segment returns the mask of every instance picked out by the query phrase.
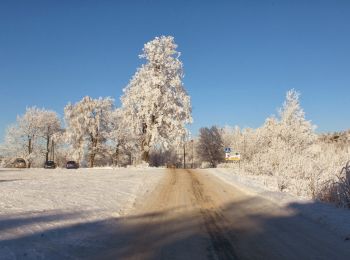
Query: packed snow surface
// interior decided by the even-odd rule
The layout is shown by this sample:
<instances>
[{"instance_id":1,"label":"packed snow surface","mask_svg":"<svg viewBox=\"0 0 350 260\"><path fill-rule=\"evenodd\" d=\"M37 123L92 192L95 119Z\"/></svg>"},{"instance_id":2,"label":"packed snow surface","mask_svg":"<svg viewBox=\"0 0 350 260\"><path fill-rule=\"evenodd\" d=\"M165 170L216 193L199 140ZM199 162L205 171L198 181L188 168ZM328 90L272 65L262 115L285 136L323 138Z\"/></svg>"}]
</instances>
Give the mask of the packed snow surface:
<instances>
[{"instance_id":1,"label":"packed snow surface","mask_svg":"<svg viewBox=\"0 0 350 260\"><path fill-rule=\"evenodd\" d=\"M243 190L247 193L267 199L273 202L277 205L298 214L300 214L307 218L324 225L328 230L332 231L347 240L350 239L350 210L347 209L337 208L333 205L323 203L302 197L298 197L288 193L276 191L276 186L269 176L253 175L245 174L233 169L225 168L219 168L215 169L210 169L204 170L224 181Z\"/></svg>"},{"instance_id":2,"label":"packed snow surface","mask_svg":"<svg viewBox=\"0 0 350 260\"><path fill-rule=\"evenodd\" d=\"M0 259L16 259L25 257L31 259L44 257L57 258L68 257L69 247L81 245L85 247L91 245L98 246L97 241L91 241L94 232L106 226L131 209L136 199L142 197L153 189L164 174L164 170L151 168L141 169L137 168L119 169L106 168L108 169L81 169L75 170L57 169L53 170L37 169L25 169L21 170L7 169L0 169ZM58 248L58 252L52 252Z\"/></svg>"}]
</instances>

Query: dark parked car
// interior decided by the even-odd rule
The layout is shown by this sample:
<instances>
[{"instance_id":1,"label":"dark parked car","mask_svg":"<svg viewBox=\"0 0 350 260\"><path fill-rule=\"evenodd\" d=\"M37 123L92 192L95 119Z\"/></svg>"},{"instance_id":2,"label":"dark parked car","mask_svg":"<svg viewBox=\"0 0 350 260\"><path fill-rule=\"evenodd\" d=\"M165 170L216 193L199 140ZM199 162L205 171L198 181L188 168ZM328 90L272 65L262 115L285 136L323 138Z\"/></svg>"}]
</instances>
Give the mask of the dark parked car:
<instances>
[{"instance_id":1,"label":"dark parked car","mask_svg":"<svg viewBox=\"0 0 350 260\"><path fill-rule=\"evenodd\" d=\"M46 163L45 161L44 168L47 169L55 169L56 167L56 165L54 161L47 161Z\"/></svg>"},{"instance_id":2,"label":"dark parked car","mask_svg":"<svg viewBox=\"0 0 350 260\"><path fill-rule=\"evenodd\" d=\"M26 168L26 162L25 160L21 158L18 158L14 161L13 166L16 168Z\"/></svg>"},{"instance_id":3,"label":"dark parked car","mask_svg":"<svg viewBox=\"0 0 350 260\"><path fill-rule=\"evenodd\" d=\"M79 167L78 163L74 161L68 161L66 164L66 168L69 169L78 169Z\"/></svg>"}]
</instances>

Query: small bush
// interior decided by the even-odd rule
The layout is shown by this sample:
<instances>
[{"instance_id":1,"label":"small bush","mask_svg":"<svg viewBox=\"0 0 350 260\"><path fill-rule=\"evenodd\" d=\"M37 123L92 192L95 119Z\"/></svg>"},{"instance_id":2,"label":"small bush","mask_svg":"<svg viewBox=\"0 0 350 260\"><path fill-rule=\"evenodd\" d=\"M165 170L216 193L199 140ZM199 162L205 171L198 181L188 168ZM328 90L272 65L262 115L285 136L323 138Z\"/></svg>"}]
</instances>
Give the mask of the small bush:
<instances>
[{"instance_id":1,"label":"small bush","mask_svg":"<svg viewBox=\"0 0 350 260\"><path fill-rule=\"evenodd\" d=\"M336 180L326 182L320 191L317 196L318 199L322 201L336 204L338 207L349 208L350 208L350 160L346 165L341 171Z\"/></svg>"}]
</instances>

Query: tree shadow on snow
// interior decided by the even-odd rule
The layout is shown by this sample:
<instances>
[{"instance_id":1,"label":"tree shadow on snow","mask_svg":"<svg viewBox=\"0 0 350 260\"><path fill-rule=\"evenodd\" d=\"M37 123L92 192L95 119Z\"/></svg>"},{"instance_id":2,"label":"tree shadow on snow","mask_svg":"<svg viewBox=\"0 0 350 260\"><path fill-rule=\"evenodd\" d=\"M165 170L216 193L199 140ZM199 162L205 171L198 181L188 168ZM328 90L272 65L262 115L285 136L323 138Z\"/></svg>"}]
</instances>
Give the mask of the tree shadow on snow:
<instances>
[{"instance_id":1,"label":"tree shadow on snow","mask_svg":"<svg viewBox=\"0 0 350 260\"><path fill-rule=\"evenodd\" d=\"M252 197L248 199L223 205L218 209L204 209L194 212L185 211L181 214L181 208L172 208L162 211L150 212L146 214L112 218L101 221L86 222L82 219L82 213L77 212L59 213L51 212L43 214L38 212L0 218L0 259L140 259L346 259L350 254L350 244L325 229L319 229L320 225L303 216L303 211L313 204L291 204L288 208L287 212L260 198ZM82 220L79 224L64 225L50 228L50 223L69 220ZM23 234L16 235L16 230L21 228L24 232L27 226L39 226L38 231L29 230ZM174 218L173 211L180 212Z\"/></svg>"},{"instance_id":2,"label":"tree shadow on snow","mask_svg":"<svg viewBox=\"0 0 350 260\"><path fill-rule=\"evenodd\" d=\"M9 182L20 181L24 179L3 179L5 180L0 180L0 183L7 182Z\"/></svg>"}]
</instances>

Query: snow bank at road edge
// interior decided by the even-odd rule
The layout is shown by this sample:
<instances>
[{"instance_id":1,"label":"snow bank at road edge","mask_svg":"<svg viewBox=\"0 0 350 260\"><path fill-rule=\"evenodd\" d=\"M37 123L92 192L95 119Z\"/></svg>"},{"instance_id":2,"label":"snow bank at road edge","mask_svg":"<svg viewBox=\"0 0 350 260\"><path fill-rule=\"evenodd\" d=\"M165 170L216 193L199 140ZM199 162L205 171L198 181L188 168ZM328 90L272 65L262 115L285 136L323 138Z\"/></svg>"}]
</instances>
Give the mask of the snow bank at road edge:
<instances>
[{"instance_id":1,"label":"snow bank at road edge","mask_svg":"<svg viewBox=\"0 0 350 260\"><path fill-rule=\"evenodd\" d=\"M305 217L323 225L331 231L339 235L344 239L350 239L350 210L346 209L337 208L333 205L327 204L312 200L294 196L290 194L269 189L270 187L264 185L264 180L259 181L255 179L258 177L251 178L251 176L244 176L240 174L236 174L234 170L226 168L218 168L214 169L209 169L203 170L210 173L229 184L247 192L252 195L257 195L269 200L282 207L289 207L293 204L293 208L300 206L300 210L296 209L299 213Z\"/></svg>"}]
</instances>

